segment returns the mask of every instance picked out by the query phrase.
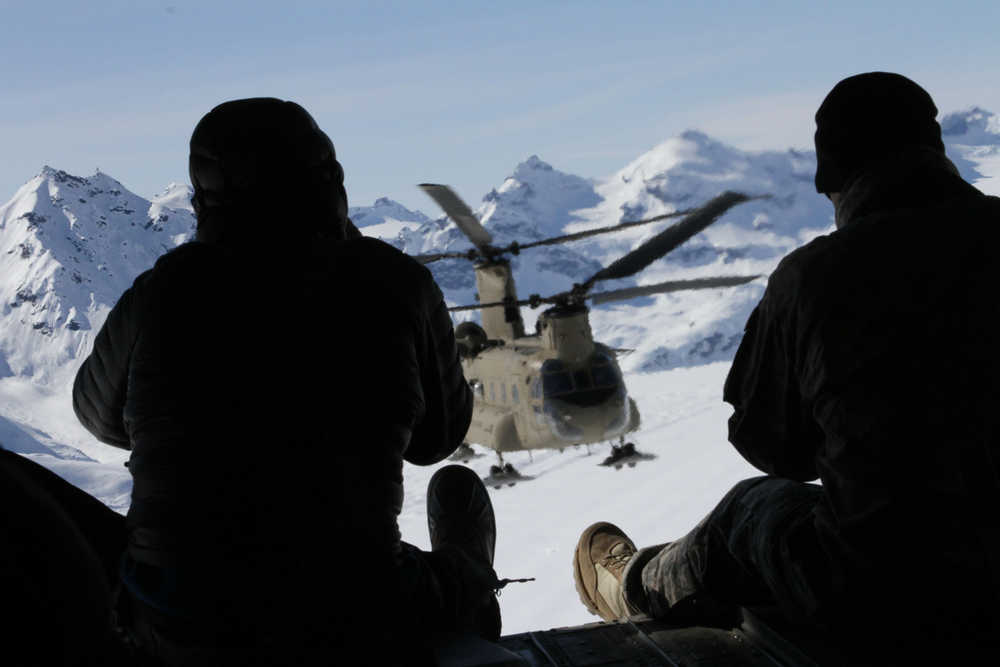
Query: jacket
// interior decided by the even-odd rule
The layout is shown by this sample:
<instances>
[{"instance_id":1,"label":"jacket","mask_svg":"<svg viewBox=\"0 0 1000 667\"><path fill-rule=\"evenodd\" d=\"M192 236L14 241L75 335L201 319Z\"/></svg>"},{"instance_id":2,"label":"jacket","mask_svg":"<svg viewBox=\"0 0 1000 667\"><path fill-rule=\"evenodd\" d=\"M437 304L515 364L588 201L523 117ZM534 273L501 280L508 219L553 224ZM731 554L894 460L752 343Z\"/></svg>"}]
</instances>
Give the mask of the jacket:
<instances>
[{"instance_id":1,"label":"jacket","mask_svg":"<svg viewBox=\"0 0 1000 667\"><path fill-rule=\"evenodd\" d=\"M995 509L1000 506L1000 410L1000 350L996 328L1000 282L992 256L1000 240L1000 201L969 186L941 154L922 149L891 156L863 171L845 190L837 212L840 228L789 254L771 275L765 295L751 316L725 386L724 397L735 409L729 423L729 439L750 463L769 474L801 481L820 479L825 495L813 518L825 559L817 586L830 601L832 616L867 614L882 620L904 608L920 609L920 619L935 628L995 623L1000 557Z\"/></svg>"},{"instance_id":2,"label":"jacket","mask_svg":"<svg viewBox=\"0 0 1000 667\"><path fill-rule=\"evenodd\" d=\"M151 566L160 578L137 593L160 608L189 614L208 609L243 619L247 599L271 600L276 610L307 587L314 592L345 585L316 575L351 570L351 581L364 581L366 573L383 572L384 594L392 595L391 568L401 546L397 520L403 502L402 461L425 465L442 460L461 444L472 415L471 392L461 372L450 319L441 293L426 268L390 246L374 239L358 238L345 241L317 241L297 248L282 246L233 248L192 241L164 255L121 296L95 339L93 351L80 368L73 389L73 406L82 424L101 441L131 450L129 466L134 482L128 525L130 562Z\"/></svg>"}]
</instances>

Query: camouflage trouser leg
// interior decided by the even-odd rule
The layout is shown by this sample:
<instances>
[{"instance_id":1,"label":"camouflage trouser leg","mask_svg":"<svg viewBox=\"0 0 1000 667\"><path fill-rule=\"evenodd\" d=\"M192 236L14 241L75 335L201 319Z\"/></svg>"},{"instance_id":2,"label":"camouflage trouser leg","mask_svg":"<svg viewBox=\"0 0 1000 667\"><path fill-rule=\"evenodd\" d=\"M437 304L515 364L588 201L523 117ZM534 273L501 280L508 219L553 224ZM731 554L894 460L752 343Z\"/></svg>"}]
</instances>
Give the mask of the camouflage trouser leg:
<instances>
[{"instance_id":1,"label":"camouflage trouser leg","mask_svg":"<svg viewBox=\"0 0 1000 667\"><path fill-rule=\"evenodd\" d=\"M700 596L725 604L746 605L778 605L790 616L809 619L816 613L824 578L822 571L823 558L812 523L813 511L823 495L820 486L771 477L747 479L736 485L707 517L685 536L671 543L642 549L630 563L625 572L626 598L631 606L653 616L663 617L678 603Z\"/></svg>"}]
</instances>

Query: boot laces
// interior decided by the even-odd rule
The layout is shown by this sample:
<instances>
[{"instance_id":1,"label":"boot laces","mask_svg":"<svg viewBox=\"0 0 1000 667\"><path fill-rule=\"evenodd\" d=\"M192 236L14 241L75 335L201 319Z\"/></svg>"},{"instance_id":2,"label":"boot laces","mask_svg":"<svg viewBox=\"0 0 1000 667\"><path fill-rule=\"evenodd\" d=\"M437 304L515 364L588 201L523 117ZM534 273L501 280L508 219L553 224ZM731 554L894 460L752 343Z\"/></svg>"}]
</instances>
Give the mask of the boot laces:
<instances>
[{"instance_id":1,"label":"boot laces","mask_svg":"<svg viewBox=\"0 0 1000 667\"><path fill-rule=\"evenodd\" d=\"M620 579L623 574L623 570L635 552L622 542L610 550L609 554L605 558L601 560L601 564L607 569L615 573Z\"/></svg>"}]
</instances>

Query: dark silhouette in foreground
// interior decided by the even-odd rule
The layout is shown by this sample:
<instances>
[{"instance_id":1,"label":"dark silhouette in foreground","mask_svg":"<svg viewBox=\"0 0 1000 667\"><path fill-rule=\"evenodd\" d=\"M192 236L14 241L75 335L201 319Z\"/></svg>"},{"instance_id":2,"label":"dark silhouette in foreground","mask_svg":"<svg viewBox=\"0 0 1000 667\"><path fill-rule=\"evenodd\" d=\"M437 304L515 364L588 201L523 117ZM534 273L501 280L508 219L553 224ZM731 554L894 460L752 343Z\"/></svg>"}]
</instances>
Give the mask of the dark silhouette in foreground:
<instances>
[{"instance_id":1,"label":"dark silhouette in foreground","mask_svg":"<svg viewBox=\"0 0 1000 667\"><path fill-rule=\"evenodd\" d=\"M114 597L93 607L99 627L112 608L132 661L152 660L165 665L330 664L349 656L353 664L419 664L428 659L434 634L449 629L499 637L500 616L493 590L499 585L492 567L492 511L485 489L452 481L445 486L478 500L479 523L450 510L437 518L436 546L428 553L402 542L396 521L403 498L403 460L422 466L442 461L461 444L470 420L473 398L461 372L451 324L440 290L424 267L385 243L360 236L347 217L347 200L332 143L303 108L289 102L263 98L222 103L202 119L192 135L190 164L198 226L196 239L165 254L126 291L110 313L75 381L72 405L83 424L102 442L132 450L128 465L134 481L131 508L124 519L56 477L36 480L38 530L66 528L66 556L93 575L78 584L89 600ZM3 476L38 472L19 456L0 467ZM449 525L455 521L491 544L488 552ZM43 568L61 576L62 558L50 552ZM113 664L116 656L92 661Z\"/></svg>"},{"instance_id":2,"label":"dark silhouette in foreground","mask_svg":"<svg viewBox=\"0 0 1000 667\"><path fill-rule=\"evenodd\" d=\"M997 462L1000 426L1000 358L996 338L998 280L993 255L1000 239L1000 200L985 196L962 179L944 153L934 103L923 89L899 74L870 73L844 79L831 91L816 114L817 188L835 204L837 230L789 254L771 276L764 297L752 314L725 386L724 399L735 407L728 434L737 450L767 476L742 481L690 533L671 543L638 549L618 527L595 523L580 537L573 570L583 604L607 620L643 613L658 618L716 618L734 613L737 606L775 606L786 624L820 631L859 662L887 664L944 652L953 659L996 644L1000 609L1000 532L993 511L1000 505Z\"/></svg>"},{"instance_id":3,"label":"dark silhouette in foreground","mask_svg":"<svg viewBox=\"0 0 1000 667\"><path fill-rule=\"evenodd\" d=\"M0 608L4 613L0 629L2 660L5 665L69 665L90 666L126 664L130 656L113 631L111 594L117 580L118 563L126 541L124 518L34 461L0 447Z\"/></svg>"}]
</instances>

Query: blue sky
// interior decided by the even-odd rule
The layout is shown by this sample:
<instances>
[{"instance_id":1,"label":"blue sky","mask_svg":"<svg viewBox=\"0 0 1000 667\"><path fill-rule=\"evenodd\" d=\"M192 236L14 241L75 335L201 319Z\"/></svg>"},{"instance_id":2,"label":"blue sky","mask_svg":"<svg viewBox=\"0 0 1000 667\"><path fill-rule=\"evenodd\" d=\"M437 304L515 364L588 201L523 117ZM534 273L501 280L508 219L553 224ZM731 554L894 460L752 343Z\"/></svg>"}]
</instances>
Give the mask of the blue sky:
<instances>
[{"instance_id":1,"label":"blue sky","mask_svg":"<svg viewBox=\"0 0 1000 667\"><path fill-rule=\"evenodd\" d=\"M85 177L99 168L142 196L151 196L173 181L187 181L187 142L198 119L218 102L241 97L275 96L303 103L332 138L345 169L351 205L366 205L383 195L436 216L437 210L414 186L420 182L448 182L473 204L533 153L565 171L589 177L605 177L653 146L692 127L745 149L811 147L813 112L831 86L846 75L873 70L899 71L926 86L944 113L976 105L1000 112L1000 44L995 38L1000 3L881 2L751 2L474 2L209 2L168 1L0 2L0 203L47 164Z\"/></svg>"}]
</instances>

